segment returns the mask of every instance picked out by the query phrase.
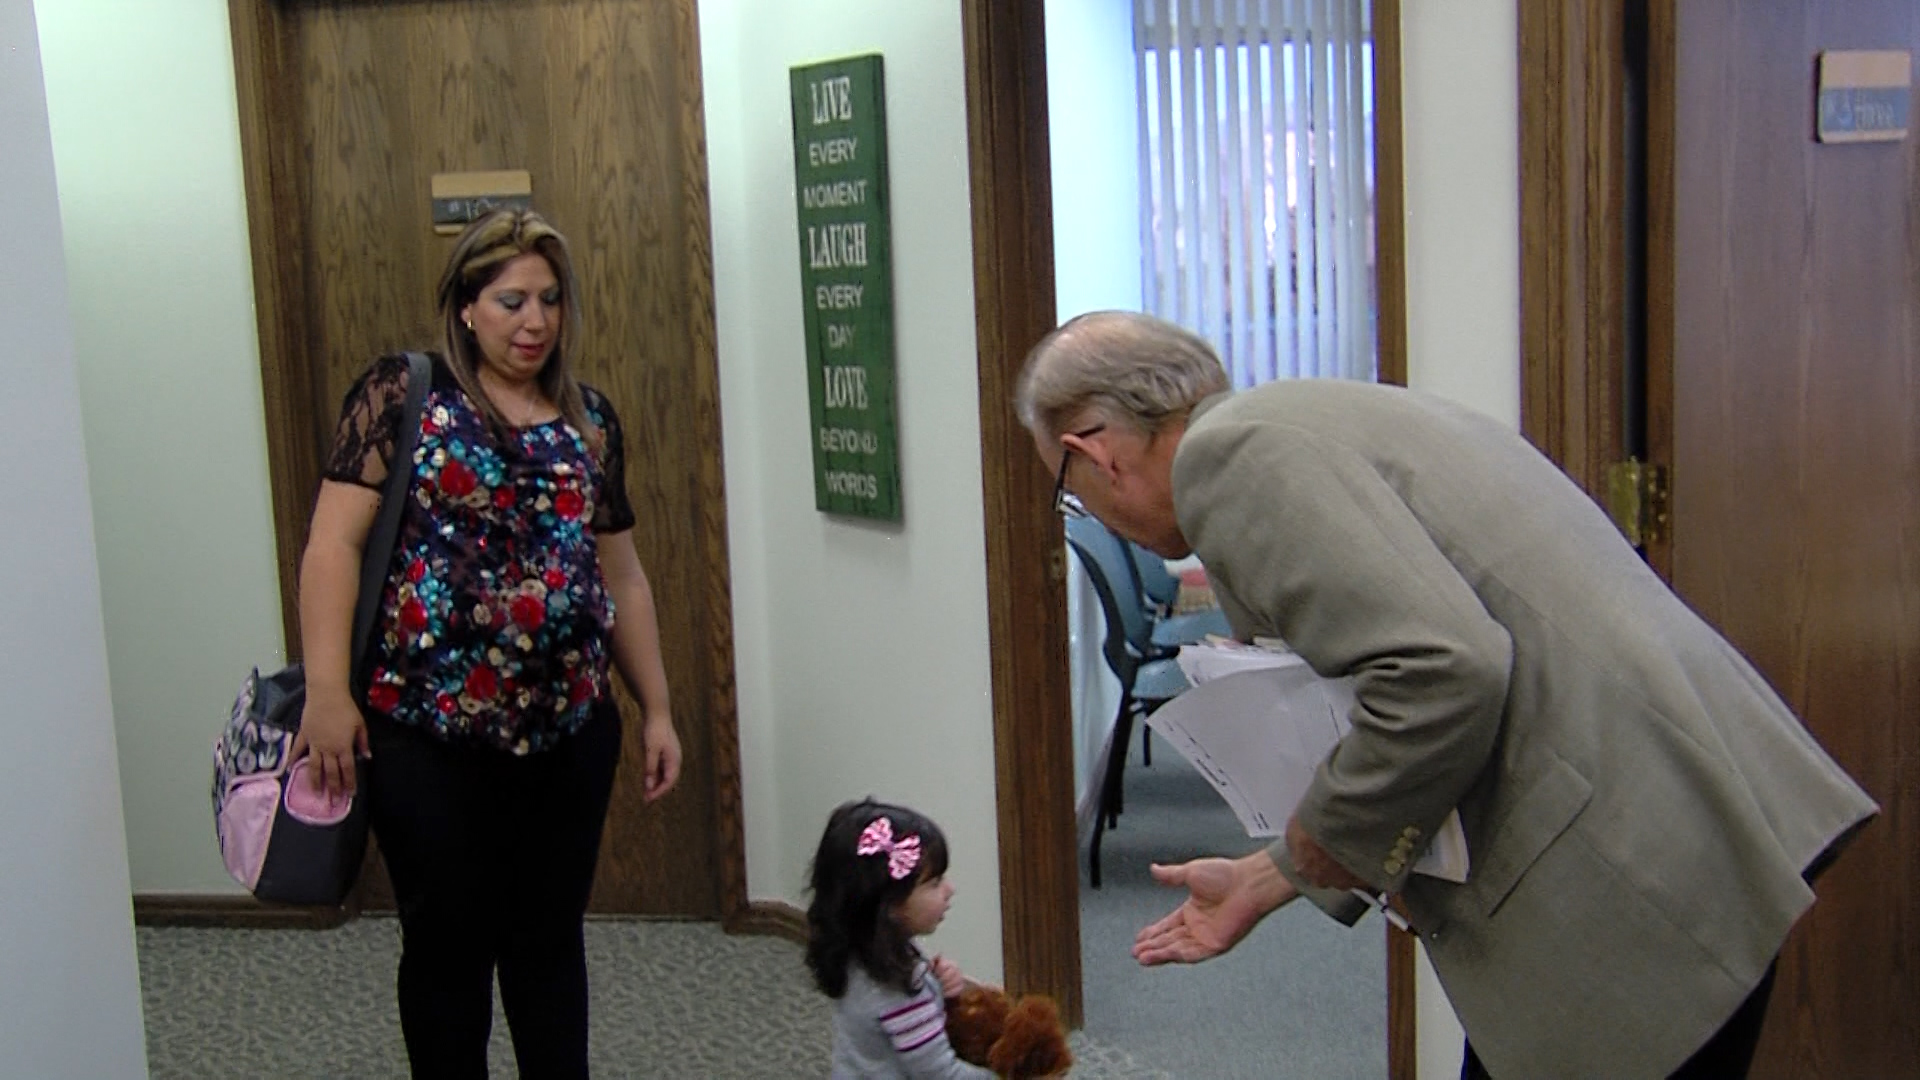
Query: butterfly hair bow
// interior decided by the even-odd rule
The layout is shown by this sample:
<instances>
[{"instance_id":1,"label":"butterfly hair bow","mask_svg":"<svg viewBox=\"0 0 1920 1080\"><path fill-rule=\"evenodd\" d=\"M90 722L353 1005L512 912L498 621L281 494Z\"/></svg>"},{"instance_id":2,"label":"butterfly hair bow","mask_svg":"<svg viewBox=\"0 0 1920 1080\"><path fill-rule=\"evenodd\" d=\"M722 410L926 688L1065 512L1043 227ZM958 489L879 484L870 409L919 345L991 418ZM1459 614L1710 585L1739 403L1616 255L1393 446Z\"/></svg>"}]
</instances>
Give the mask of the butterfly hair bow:
<instances>
[{"instance_id":1,"label":"butterfly hair bow","mask_svg":"<svg viewBox=\"0 0 1920 1080\"><path fill-rule=\"evenodd\" d=\"M912 873L919 863L921 852L920 838L916 835L908 835L898 840L894 839L890 820L884 816L875 818L860 834L855 853L861 856L883 854L887 857L889 876L894 880L902 880Z\"/></svg>"}]
</instances>

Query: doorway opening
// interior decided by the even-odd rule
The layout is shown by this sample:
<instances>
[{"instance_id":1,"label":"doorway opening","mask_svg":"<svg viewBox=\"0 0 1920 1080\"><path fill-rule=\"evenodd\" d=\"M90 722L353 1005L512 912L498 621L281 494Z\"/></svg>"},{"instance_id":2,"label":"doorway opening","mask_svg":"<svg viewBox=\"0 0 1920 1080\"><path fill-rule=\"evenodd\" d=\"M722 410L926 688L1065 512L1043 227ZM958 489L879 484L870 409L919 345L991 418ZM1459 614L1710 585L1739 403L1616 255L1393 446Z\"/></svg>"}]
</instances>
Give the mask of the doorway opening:
<instances>
[{"instance_id":1,"label":"doorway opening","mask_svg":"<svg viewBox=\"0 0 1920 1080\"><path fill-rule=\"evenodd\" d=\"M967 54L983 462L992 650L1005 957L1009 989L1051 993L1074 1025L1084 1024L1074 743L1072 736L1073 696L1068 673L1067 560L1064 537L1050 504L1051 476L1041 476L1025 433L1013 419L1008 405L1025 351L1068 313L1056 306L1054 215L1046 72L1046 4L1033 1L1009 5L963 4ZM1377 322L1380 379L1405 381L1404 259L1399 96L1399 3L1383 0L1374 5ZM1413 1063L1414 948L1411 937L1388 930L1387 973L1389 1075L1410 1077Z\"/></svg>"}]
</instances>

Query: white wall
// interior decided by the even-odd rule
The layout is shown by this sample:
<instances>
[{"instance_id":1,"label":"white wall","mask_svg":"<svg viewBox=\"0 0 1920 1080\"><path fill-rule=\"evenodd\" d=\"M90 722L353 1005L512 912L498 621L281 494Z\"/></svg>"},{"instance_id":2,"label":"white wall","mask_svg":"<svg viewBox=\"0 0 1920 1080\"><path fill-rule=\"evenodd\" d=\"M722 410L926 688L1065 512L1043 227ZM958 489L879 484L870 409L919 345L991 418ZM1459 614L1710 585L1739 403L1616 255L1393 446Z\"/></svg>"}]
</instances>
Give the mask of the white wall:
<instances>
[{"instance_id":1,"label":"white wall","mask_svg":"<svg viewBox=\"0 0 1920 1080\"><path fill-rule=\"evenodd\" d=\"M9 447L0 481L0 677L7 743L0 765L0 863L0 1042L8 1075L85 1080L146 1076L143 1030L97 572L51 144L31 0L0 0L0 168L0 191L7 192L5 228L0 228L0 320L8 329L8 358L0 367L0 426Z\"/></svg>"},{"instance_id":2,"label":"white wall","mask_svg":"<svg viewBox=\"0 0 1920 1080\"><path fill-rule=\"evenodd\" d=\"M263 413L240 163L232 55L226 0L178 0L154 7L115 0L40 0L40 30L74 320L74 334L117 728L132 886L139 893L237 892L216 853L208 800L211 743L248 666L278 667L284 658L265 448Z\"/></svg>"},{"instance_id":3,"label":"white wall","mask_svg":"<svg viewBox=\"0 0 1920 1080\"><path fill-rule=\"evenodd\" d=\"M1108 0L1048 0L1045 6L1057 313L1061 322L1084 311L1140 308L1143 296L1139 220L1137 73L1134 59L1132 5ZM1113 724L1120 686L1100 655L1106 626L1099 601L1078 559L1069 554L1067 591L1077 793L1083 801L1100 778L1093 775L1098 752Z\"/></svg>"},{"instance_id":4,"label":"white wall","mask_svg":"<svg viewBox=\"0 0 1920 1080\"><path fill-rule=\"evenodd\" d=\"M807 865L827 815L839 801L866 794L909 803L935 817L949 836L958 897L935 944L971 974L997 980L1001 969L995 808L962 41L959 5L866 0L705 0L700 11L713 208L714 257L734 597L749 883L752 897L801 903ZM889 153L899 429L905 523L890 527L824 514L814 509L788 83L789 66L868 52L884 54Z\"/></svg>"},{"instance_id":5,"label":"white wall","mask_svg":"<svg viewBox=\"0 0 1920 1080\"><path fill-rule=\"evenodd\" d=\"M1454 0L1449 4L1403 3L1403 76L1410 384L1474 406L1517 427L1519 420L1519 354L1517 10L1512 0Z\"/></svg>"},{"instance_id":6,"label":"white wall","mask_svg":"<svg viewBox=\"0 0 1920 1080\"><path fill-rule=\"evenodd\" d=\"M1518 131L1516 7L1511 0L1457 0L1448 4L1406 3L1402 9L1410 384L1468 404L1518 427L1519 410ZM1461 1057L1461 1031L1422 949L1417 1002L1418 1075L1427 1078L1458 1076Z\"/></svg>"},{"instance_id":7,"label":"white wall","mask_svg":"<svg viewBox=\"0 0 1920 1080\"><path fill-rule=\"evenodd\" d=\"M1132 5L1111 0L1045 0L1057 310L1061 320L1091 310L1139 308L1142 302L1138 112Z\"/></svg>"}]
</instances>

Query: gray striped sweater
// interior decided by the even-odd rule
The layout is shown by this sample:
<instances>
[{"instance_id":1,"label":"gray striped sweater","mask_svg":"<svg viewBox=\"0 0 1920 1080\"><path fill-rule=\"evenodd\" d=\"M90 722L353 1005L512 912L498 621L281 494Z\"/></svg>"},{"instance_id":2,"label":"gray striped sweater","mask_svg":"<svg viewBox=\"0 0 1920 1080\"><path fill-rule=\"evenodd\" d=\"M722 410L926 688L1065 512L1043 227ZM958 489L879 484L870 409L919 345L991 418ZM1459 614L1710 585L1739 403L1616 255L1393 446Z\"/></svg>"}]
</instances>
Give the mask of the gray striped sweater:
<instances>
[{"instance_id":1,"label":"gray striped sweater","mask_svg":"<svg viewBox=\"0 0 1920 1080\"><path fill-rule=\"evenodd\" d=\"M993 1072L961 1061L954 1054L944 1030L946 1010L941 988L923 959L915 969L916 993L909 995L876 982L857 962L849 966L847 991L835 1004L831 1080L994 1080Z\"/></svg>"}]
</instances>

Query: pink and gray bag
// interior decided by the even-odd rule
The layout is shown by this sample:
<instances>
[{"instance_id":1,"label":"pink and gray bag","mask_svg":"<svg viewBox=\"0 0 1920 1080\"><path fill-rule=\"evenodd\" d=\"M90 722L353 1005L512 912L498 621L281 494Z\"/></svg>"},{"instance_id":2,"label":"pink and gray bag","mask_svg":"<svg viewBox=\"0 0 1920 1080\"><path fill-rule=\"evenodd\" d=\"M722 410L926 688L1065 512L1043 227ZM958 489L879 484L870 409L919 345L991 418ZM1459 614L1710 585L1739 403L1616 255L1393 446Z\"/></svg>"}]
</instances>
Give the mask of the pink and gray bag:
<instances>
[{"instance_id":1,"label":"pink and gray bag","mask_svg":"<svg viewBox=\"0 0 1920 1080\"><path fill-rule=\"evenodd\" d=\"M314 789L306 758L287 760L301 720L306 686L302 664L296 663L264 676L255 668L242 684L223 734L214 744L213 808L218 842L228 872L260 900L288 904L338 906L353 888L364 856L367 833L367 758L357 761L358 795L331 800ZM410 353L408 390L379 511L365 546L352 642L355 699L364 700L366 681L361 669L395 544L412 472L411 462L422 408L432 376L431 360L422 353Z\"/></svg>"}]
</instances>

